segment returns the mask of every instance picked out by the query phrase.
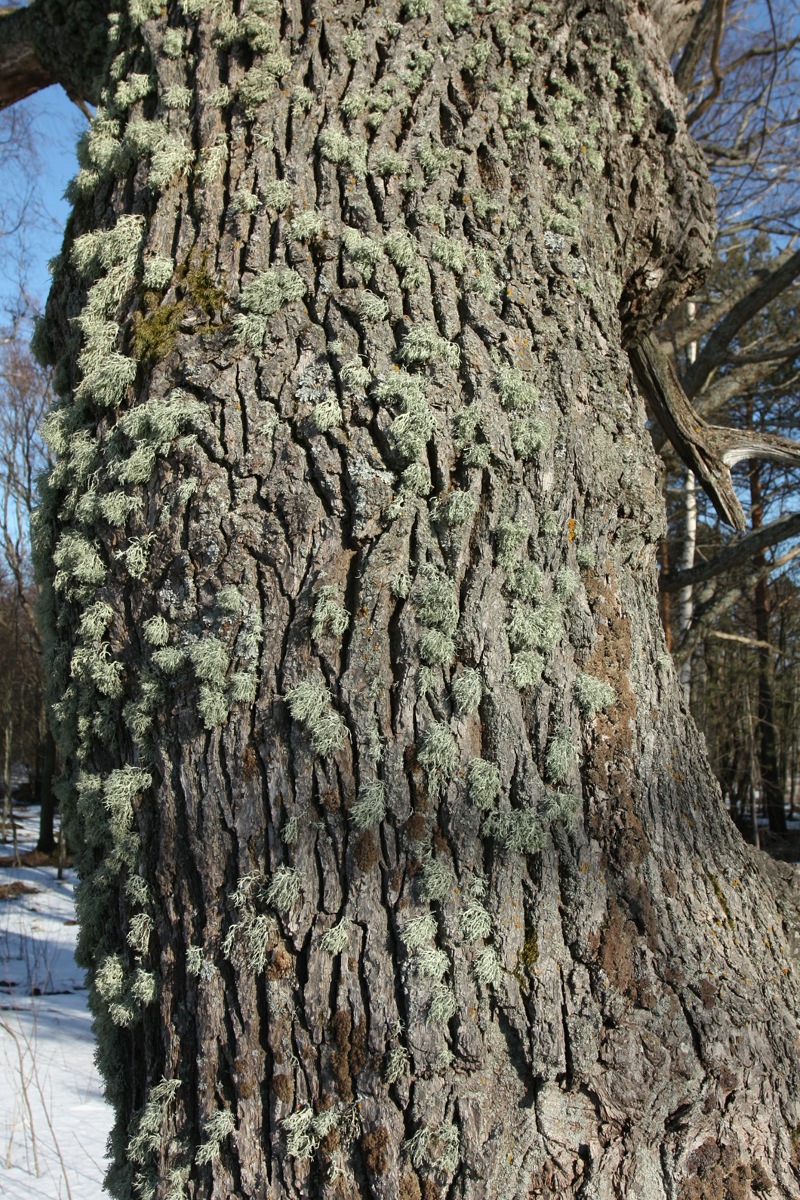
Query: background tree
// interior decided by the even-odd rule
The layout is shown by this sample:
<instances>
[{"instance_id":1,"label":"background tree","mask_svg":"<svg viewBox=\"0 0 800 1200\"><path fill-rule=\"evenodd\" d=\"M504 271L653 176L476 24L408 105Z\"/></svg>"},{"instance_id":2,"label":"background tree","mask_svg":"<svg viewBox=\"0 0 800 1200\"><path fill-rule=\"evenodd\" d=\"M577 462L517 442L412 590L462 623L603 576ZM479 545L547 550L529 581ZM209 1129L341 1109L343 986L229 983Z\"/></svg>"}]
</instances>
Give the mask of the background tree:
<instances>
[{"instance_id":1,"label":"background tree","mask_svg":"<svg viewBox=\"0 0 800 1200\"><path fill-rule=\"evenodd\" d=\"M776 435L793 435L798 425L796 303L800 255L797 249L798 124L795 104L800 48L794 5L706 4L697 21L712 33L706 42L691 41L676 70L677 80L687 92L690 125L701 142L718 188L720 227L715 265L696 297L671 315L667 335L684 387L705 419ZM670 505L671 544L662 553L664 613L667 624L676 623L673 645L688 694L710 626L743 609L734 603L745 570L754 577L753 603L761 642L768 630L767 611L770 571L794 557L792 550L769 551L800 531L800 514L792 515L792 497L796 492L796 469L779 465L766 472L763 460L741 463L737 491L750 515L751 536L731 539L702 498L699 527L693 474L684 470L661 434L657 440L666 452L668 490L679 484L683 503ZM758 651L760 698L754 710L752 756L773 830L785 829L783 788L777 776L775 709L771 692L772 654L763 644ZM704 592L697 605L692 570L699 552ZM779 442L772 450L791 463L794 457ZM704 547L696 541L704 525Z\"/></svg>"},{"instance_id":2,"label":"background tree","mask_svg":"<svg viewBox=\"0 0 800 1200\"><path fill-rule=\"evenodd\" d=\"M55 847L53 777L55 766L55 745L46 714L41 642L36 617L38 590L34 580L30 544L31 517L36 503L36 480L50 464L38 430L53 400L48 373L36 364L17 340L11 339L0 350L0 559L5 567L3 604L7 639L8 667L2 682L6 717L5 754L7 765L14 761L29 768L34 793L40 804L40 826L37 850L49 854ZM6 771L6 798L10 793L9 779Z\"/></svg>"},{"instance_id":3,"label":"background tree","mask_svg":"<svg viewBox=\"0 0 800 1200\"><path fill-rule=\"evenodd\" d=\"M110 1185L117 1196L498 1196L716 1196L759 1190L794 1196L798 1089L794 874L747 849L729 822L667 654L656 611L655 549L664 528L654 455L625 349L682 443L682 400L651 330L696 284L712 243L711 193L668 66L697 15L692 3L629 4L350 6L136 3L109 17L107 66L69 56L69 86L98 103L72 193L75 205L37 351L54 366L58 399L46 427L56 460L37 517L37 550L48 601L51 680L65 765L63 788L79 847L81 951L90 975L102 1063L118 1116ZM64 14L53 0L5 18L18 62ZM729 515L734 491L711 435L705 480Z\"/></svg>"}]
</instances>

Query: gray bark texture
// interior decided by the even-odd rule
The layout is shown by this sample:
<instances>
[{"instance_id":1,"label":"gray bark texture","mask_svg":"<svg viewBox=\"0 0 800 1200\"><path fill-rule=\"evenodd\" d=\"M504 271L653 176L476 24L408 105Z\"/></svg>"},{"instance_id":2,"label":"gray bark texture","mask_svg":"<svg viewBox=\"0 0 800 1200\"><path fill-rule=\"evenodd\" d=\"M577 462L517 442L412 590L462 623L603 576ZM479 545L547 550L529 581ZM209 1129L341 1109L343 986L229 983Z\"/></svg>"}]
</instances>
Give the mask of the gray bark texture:
<instances>
[{"instance_id":1,"label":"gray bark texture","mask_svg":"<svg viewBox=\"0 0 800 1200\"><path fill-rule=\"evenodd\" d=\"M759 858L732 828L680 693L658 618L655 552L665 524L655 458L626 352L699 278L713 235L713 200L652 15L634 1L298 3L135 3L112 20L100 108L84 141L71 221L37 350L54 365L61 397L46 425L57 460L36 521L49 624L52 691L66 771L60 785L80 863L81 936L109 1095L118 1112L110 1186L117 1197L517 1200L537 1196L660 1200L798 1196L797 887L793 871Z\"/></svg>"}]
</instances>

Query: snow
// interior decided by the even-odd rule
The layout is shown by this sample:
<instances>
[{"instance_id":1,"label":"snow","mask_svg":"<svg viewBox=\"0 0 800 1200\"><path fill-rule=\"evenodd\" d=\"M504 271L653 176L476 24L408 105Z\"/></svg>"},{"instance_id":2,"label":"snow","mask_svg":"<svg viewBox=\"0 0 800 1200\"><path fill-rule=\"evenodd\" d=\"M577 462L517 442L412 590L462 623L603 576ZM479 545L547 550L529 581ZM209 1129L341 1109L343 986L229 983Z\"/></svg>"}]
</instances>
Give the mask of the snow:
<instances>
[{"instance_id":1,"label":"snow","mask_svg":"<svg viewBox=\"0 0 800 1200\"><path fill-rule=\"evenodd\" d=\"M34 890L0 900L0 1197L11 1200L102 1200L106 1140L112 1124L112 1111L103 1098L102 1083L94 1063L94 1040L82 970L75 964L74 873L67 869L59 882L55 866L0 867L0 889L16 880ZM37 838L38 807L15 810L20 854L34 847ZM12 845L0 842L0 857L13 854Z\"/></svg>"}]
</instances>

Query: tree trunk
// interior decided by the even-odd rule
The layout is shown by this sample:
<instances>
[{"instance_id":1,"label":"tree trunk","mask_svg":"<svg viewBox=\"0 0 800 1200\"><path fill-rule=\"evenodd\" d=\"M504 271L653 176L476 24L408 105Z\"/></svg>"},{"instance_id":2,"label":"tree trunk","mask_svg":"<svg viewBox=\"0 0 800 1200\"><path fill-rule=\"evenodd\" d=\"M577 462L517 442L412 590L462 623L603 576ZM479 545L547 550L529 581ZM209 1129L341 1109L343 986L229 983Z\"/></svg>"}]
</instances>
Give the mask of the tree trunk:
<instances>
[{"instance_id":1,"label":"tree trunk","mask_svg":"<svg viewBox=\"0 0 800 1200\"><path fill-rule=\"evenodd\" d=\"M51 854L56 849L57 843L54 832L55 798L53 787L54 776L56 769L56 749L54 740L45 718L42 722L43 728L40 737L37 756L37 767L36 794L40 807L39 834L36 849L42 853Z\"/></svg>"},{"instance_id":2,"label":"tree trunk","mask_svg":"<svg viewBox=\"0 0 800 1200\"><path fill-rule=\"evenodd\" d=\"M793 1157L798 1108L794 875L757 857L730 825L664 646L657 605L655 551L665 523L645 416L623 348L694 284L712 237L710 191L651 18L633 2L472 7L464 0L365 6L250 4L243 17L193 0L166 8L140 0L113 30L112 63L74 188L75 210L38 348L55 361L63 398L47 426L58 459L38 516L38 561L51 561L52 675L67 774L62 783L81 869L81 952L89 970L103 1067L118 1115L112 1194L169 1197L525 1198L538 1195L655 1198L798 1194Z\"/></svg>"}]
</instances>

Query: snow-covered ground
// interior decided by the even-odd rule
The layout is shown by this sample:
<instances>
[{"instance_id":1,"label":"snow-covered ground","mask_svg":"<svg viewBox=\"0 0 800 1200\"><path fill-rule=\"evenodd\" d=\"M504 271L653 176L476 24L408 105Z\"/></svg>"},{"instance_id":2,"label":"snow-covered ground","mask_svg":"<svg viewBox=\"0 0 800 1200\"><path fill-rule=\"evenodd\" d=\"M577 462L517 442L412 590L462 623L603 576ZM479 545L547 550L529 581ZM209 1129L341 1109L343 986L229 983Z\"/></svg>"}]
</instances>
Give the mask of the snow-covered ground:
<instances>
[{"instance_id":1,"label":"snow-covered ground","mask_svg":"<svg viewBox=\"0 0 800 1200\"><path fill-rule=\"evenodd\" d=\"M75 963L74 872L66 871L63 881L57 881L55 868L47 866L0 867L0 1198L14 1200L102 1200L106 1142L111 1123L111 1111L103 1099L102 1085L93 1061L94 1043L82 972ZM38 808L20 808L16 813L20 853L32 848L36 843ZM6 887L16 881L33 890L3 899ZM13 854L11 846L0 841L0 858Z\"/></svg>"}]
</instances>

